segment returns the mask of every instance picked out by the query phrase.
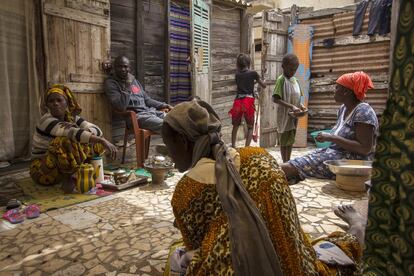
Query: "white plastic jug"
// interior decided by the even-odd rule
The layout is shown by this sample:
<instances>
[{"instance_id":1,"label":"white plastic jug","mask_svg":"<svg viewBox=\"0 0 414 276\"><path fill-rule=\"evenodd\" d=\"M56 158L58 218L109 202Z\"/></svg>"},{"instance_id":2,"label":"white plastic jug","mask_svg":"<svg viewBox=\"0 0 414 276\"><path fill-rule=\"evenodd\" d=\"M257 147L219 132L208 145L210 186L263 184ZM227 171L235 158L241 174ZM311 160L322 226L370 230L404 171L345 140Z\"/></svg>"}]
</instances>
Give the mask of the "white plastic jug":
<instances>
[{"instance_id":1,"label":"white plastic jug","mask_svg":"<svg viewBox=\"0 0 414 276\"><path fill-rule=\"evenodd\" d=\"M96 183L101 183L104 179L104 173L103 162L102 157L101 157L97 156L99 157L94 157L91 159L91 163L94 168L95 172L99 166L99 169L98 174L96 179Z\"/></svg>"}]
</instances>

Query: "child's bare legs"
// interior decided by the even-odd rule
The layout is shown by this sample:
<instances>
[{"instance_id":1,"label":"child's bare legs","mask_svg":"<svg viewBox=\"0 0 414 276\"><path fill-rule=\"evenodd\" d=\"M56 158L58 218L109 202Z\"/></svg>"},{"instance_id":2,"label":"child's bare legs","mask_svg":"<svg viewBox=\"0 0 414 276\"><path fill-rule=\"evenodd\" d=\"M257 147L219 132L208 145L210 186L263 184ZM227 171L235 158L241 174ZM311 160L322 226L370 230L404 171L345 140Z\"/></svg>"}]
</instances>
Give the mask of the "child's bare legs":
<instances>
[{"instance_id":1,"label":"child's bare legs","mask_svg":"<svg viewBox=\"0 0 414 276\"><path fill-rule=\"evenodd\" d=\"M283 163L287 162L285 161L286 157L286 147L284 146L280 146L280 151Z\"/></svg>"},{"instance_id":2,"label":"child's bare legs","mask_svg":"<svg viewBox=\"0 0 414 276\"><path fill-rule=\"evenodd\" d=\"M245 146L247 147L250 146L252 140L253 134L253 126L251 125L247 125L247 134Z\"/></svg>"},{"instance_id":3,"label":"child's bare legs","mask_svg":"<svg viewBox=\"0 0 414 276\"><path fill-rule=\"evenodd\" d=\"M292 146L280 146L282 159L284 163L290 160L292 150Z\"/></svg>"},{"instance_id":4,"label":"child's bare legs","mask_svg":"<svg viewBox=\"0 0 414 276\"><path fill-rule=\"evenodd\" d=\"M235 148L236 146L237 134L239 126L239 124L233 124L232 135L232 147ZM247 139L246 142L247 144Z\"/></svg>"}]
</instances>

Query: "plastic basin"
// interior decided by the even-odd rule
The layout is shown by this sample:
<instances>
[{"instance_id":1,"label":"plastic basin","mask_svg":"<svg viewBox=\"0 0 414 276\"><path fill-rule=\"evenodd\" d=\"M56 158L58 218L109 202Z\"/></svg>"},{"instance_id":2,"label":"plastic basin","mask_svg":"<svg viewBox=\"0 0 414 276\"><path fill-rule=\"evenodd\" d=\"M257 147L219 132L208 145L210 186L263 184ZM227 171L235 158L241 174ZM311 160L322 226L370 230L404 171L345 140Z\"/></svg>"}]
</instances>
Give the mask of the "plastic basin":
<instances>
[{"instance_id":1,"label":"plastic basin","mask_svg":"<svg viewBox=\"0 0 414 276\"><path fill-rule=\"evenodd\" d=\"M312 132L310 134L314 140L316 144L317 148L326 148L330 146L331 144L331 142L319 142L316 140L316 136L321 132L331 133L330 132L332 131L329 129L325 130L320 130Z\"/></svg>"}]
</instances>

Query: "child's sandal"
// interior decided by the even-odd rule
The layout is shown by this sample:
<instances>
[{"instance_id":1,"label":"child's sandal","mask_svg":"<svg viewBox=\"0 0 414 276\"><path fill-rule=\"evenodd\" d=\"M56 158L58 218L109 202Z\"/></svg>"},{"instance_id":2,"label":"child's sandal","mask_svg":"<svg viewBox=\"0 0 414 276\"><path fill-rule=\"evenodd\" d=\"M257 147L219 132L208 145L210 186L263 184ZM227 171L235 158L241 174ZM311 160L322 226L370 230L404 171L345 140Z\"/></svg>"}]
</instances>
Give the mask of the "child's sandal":
<instances>
[{"instance_id":1,"label":"child's sandal","mask_svg":"<svg viewBox=\"0 0 414 276\"><path fill-rule=\"evenodd\" d=\"M31 219L36 218L40 216L40 209L38 205L34 204L27 206L24 211L25 214L27 218Z\"/></svg>"},{"instance_id":2,"label":"child's sandal","mask_svg":"<svg viewBox=\"0 0 414 276\"><path fill-rule=\"evenodd\" d=\"M7 212L3 214L3 218L10 222L10 223L15 224L20 223L24 221L24 214L21 213L18 208L16 208L14 209L8 210Z\"/></svg>"}]
</instances>

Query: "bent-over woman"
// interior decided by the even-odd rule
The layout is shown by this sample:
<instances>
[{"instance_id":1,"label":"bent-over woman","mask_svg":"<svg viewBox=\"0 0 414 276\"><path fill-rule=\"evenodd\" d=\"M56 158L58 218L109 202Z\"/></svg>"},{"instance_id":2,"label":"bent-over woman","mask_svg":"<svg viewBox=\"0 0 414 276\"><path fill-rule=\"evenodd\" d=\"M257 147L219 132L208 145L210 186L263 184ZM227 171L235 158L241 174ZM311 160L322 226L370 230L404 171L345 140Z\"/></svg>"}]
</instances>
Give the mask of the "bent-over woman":
<instances>
[{"instance_id":1,"label":"bent-over woman","mask_svg":"<svg viewBox=\"0 0 414 276\"><path fill-rule=\"evenodd\" d=\"M68 87L61 85L53 85L47 92L45 96L45 102L48 109L48 112L42 116L37 126L33 136L32 151L32 162L30 168L30 174L33 180L39 184L44 185L53 185L63 181L62 187L65 192L72 192L74 188L74 184L71 180L71 175L75 173L83 163L87 162L95 155L102 155L105 149L109 151L112 158L116 158L116 147L104 138L99 127L85 120L79 116L81 109L76 100L72 92Z\"/></svg>"},{"instance_id":2,"label":"bent-over woman","mask_svg":"<svg viewBox=\"0 0 414 276\"><path fill-rule=\"evenodd\" d=\"M188 170L178 183L173 194L172 203L176 224L182 235L184 248L179 254L171 254L165 275L291 275L352 275L358 272L363 236L363 230L360 217L353 215L349 221L350 227L348 233L336 232L325 238L312 242L303 234L297 214L295 202L283 172L274 158L263 149L250 147L242 148L237 152L233 149L228 149L220 138L221 124L217 115L207 103L200 101L192 101L179 104L165 116L162 132L163 139L178 170L182 172ZM330 258L327 249L337 252L334 258ZM344 217L348 216L344 210Z\"/></svg>"}]
</instances>

